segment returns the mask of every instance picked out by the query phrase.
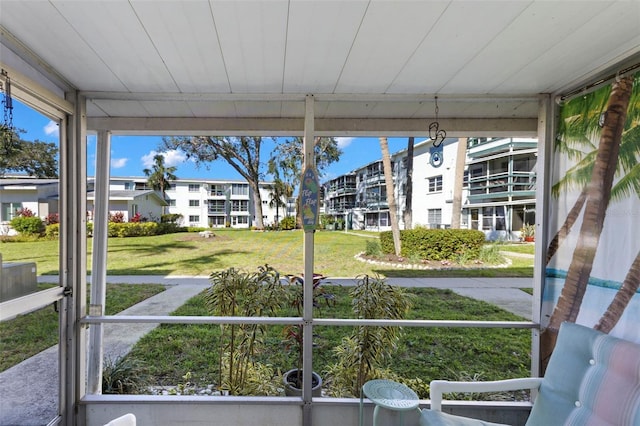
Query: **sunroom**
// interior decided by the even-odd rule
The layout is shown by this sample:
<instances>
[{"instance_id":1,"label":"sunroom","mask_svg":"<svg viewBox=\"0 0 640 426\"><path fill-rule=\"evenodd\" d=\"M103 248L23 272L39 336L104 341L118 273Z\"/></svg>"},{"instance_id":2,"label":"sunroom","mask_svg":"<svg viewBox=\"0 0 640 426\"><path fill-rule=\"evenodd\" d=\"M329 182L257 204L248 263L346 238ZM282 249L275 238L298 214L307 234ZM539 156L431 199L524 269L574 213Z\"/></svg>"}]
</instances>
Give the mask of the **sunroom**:
<instances>
[{"instance_id":1,"label":"sunroom","mask_svg":"<svg viewBox=\"0 0 640 426\"><path fill-rule=\"evenodd\" d=\"M2 92L60 123L60 273L58 286L29 296L18 305L3 305L1 319L55 302L60 305L59 408L49 424L100 425L125 413L135 413L138 424L291 425L359 425L359 398L314 397L308 384L300 397L101 395L100 385L102 362L102 323L256 323L300 325L305 329L303 371L310 376L313 363L313 327L384 325L422 328L443 327L526 329L531 331L531 377L540 376L547 342L541 336L543 329L557 330L563 320L594 326L607 312L614 295L638 268L640 203L636 170L640 153L631 140L623 164L611 166L599 198L582 197L590 183L575 176L578 162L568 150L585 161L598 142L579 146L559 143L574 136L567 128L583 114L574 100L606 99L620 81L635 81L626 116L638 127L640 63L640 3L633 1L389 1L381 0L165 1L125 0L77 2L72 0L0 1L0 56ZM303 136L306 165L313 165L313 142L316 137L428 137L432 125L450 137L526 137L538 139L536 198L536 248L531 321L503 322L421 320L377 322L371 320L314 318L311 285L305 286L303 315L288 318L105 316L103 310L106 275L106 238L110 145L111 135ZM460 403L447 406L452 411L522 425L532 405L528 402ZM86 230L87 134L97 134L94 224L90 303L86 303L88 251ZM639 343L637 284L628 309L618 310L610 333ZM295 265L311 283L314 271L314 233L306 229L300 245L305 264ZM579 218L557 247L550 244L577 207ZM583 302L565 313L553 307L559 297ZM587 212L599 205L607 212L593 223ZM608 204L612 187L631 181L626 190L620 189ZM595 244L585 236L588 229L599 229ZM365 402L366 423L371 422L372 403ZM601 107L602 126L606 128L608 114ZM406 416L405 424L417 424L417 417ZM582 292L565 293L565 288L583 288ZM392 424L397 418L388 412L385 421ZM429 407L430 400L420 400L421 407Z\"/></svg>"}]
</instances>

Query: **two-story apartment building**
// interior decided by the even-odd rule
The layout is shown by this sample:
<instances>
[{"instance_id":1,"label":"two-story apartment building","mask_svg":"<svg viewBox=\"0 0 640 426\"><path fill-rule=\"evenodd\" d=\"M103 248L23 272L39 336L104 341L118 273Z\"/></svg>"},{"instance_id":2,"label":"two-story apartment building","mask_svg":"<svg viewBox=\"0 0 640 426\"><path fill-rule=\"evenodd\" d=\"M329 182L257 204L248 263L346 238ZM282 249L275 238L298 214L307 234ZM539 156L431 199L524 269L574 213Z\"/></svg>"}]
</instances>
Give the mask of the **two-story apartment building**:
<instances>
[{"instance_id":1,"label":"two-story apartment building","mask_svg":"<svg viewBox=\"0 0 640 426\"><path fill-rule=\"evenodd\" d=\"M535 171L537 156L537 140L525 138L470 138L467 143L462 193L461 227L482 230L489 239L517 239L522 225L535 222ZM412 225L433 228L450 227L453 213L454 186L457 160L457 139L447 139L437 148L430 140L424 141L414 145L412 191ZM378 160L333 179L325 183L325 213L336 218L343 219L352 229L390 230L389 213L382 161ZM400 227L404 229L403 212L406 207L407 181L407 149L392 154L394 190Z\"/></svg>"},{"instance_id":2,"label":"two-story apartment building","mask_svg":"<svg viewBox=\"0 0 640 426\"><path fill-rule=\"evenodd\" d=\"M208 227L219 227L250 228L255 222L255 208L250 187L246 181L234 180L200 179L180 179L170 182L170 187L165 190L167 206L163 213L183 215L183 225L187 226ZM260 192L262 203L263 221L265 225L276 222L276 214L280 214L280 219L286 215L285 207L276 208L271 206L271 191L269 182L260 182ZM148 189L147 177L111 177L110 189L129 188L140 190Z\"/></svg>"}]
</instances>

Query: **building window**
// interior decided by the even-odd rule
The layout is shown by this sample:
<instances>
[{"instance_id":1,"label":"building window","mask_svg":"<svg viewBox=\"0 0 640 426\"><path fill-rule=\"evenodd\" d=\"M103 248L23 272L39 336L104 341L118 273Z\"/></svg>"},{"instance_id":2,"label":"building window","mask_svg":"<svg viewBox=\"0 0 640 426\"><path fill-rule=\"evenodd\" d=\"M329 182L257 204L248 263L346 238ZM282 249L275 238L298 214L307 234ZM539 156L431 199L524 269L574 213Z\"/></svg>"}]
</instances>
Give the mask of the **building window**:
<instances>
[{"instance_id":1,"label":"building window","mask_svg":"<svg viewBox=\"0 0 640 426\"><path fill-rule=\"evenodd\" d=\"M210 200L209 203L209 213L212 214L218 213L219 214L223 214L226 212L225 205L225 200Z\"/></svg>"},{"instance_id":2,"label":"building window","mask_svg":"<svg viewBox=\"0 0 640 426\"><path fill-rule=\"evenodd\" d=\"M209 224L211 227L214 226L224 226L225 224L225 217L223 216L211 216L213 217L209 217Z\"/></svg>"},{"instance_id":3,"label":"building window","mask_svg":"<svg viewBox=\"0 0 640 426\"><path fill-rule=\"evenodd\" d=\"M0 213L0 221L9 221L16 217L19 210L22 209L22 203L2 203Z\"/></svg>"},{"instance_id":4,"label":"building window","mask_svg":"<svg viewBox=\"0 0 640 426\"><path fill-rule=\"evenodd\" d=\"M248 212L248 201L246 200L232 200L232 209L230 209L234 212Z\"/></svg>"},{"instance_id":5,"label":"building window","mask_svg":"<svg viewBox=\"0 0 640 426\"><path fill-rule=\"evenodd\" d=\"M429 193L436 192L441 192L443 187L443 179L441 174L440 176L436 176L428 178L428 191Z\"/></svg>"},{"instance_id":6,"label":"building window","mask_svg":"<svg viewBox=\"0 0 640 426\"><path fill-rule=\"evenodd\" d=\"M124 185L124 189L127 190L135 190L135 183L131 182L125 182Z\"/></svg>"},{"instance_id":7,"label":"building window","mask_svg":"<svg viewBox=\"0 0 640 426\"><path fill-rule=\"evenodd\" d=\"M442 210L440 209L428 209L428 219L429 227L432 228L439 228L442 223Z\"/></svg>"},{"instance_id":8,"label":"building window","mask_svg":"<svg viewBox=\"0 0 640 426\"><path fill-rule=\"evenodd\" d=\"M213 196L224 196L227 188L225 185L216 184L212 185L211 184L210 195Z\"/></svg>"},{"instance_id":9,"label":"building window","mask_svg":"<svg viewBox=\"0 0 640 426\"><path fill-rule=\"evenodd\" d=\"M232 184L232 195L240 195L247 196L249 192L249 188L247 184Z\"/></svg>"},{"instance_id":10,"label":"building window","mask_svg":"<svg viewBox=\"0 0 640 426\"><path fill-rule=\"evenodd\" d=\"M200 188L200 185L198 184L189 184L188 187L188 191L191 192L199 192Z\"/></svg>"},{"instance_id":11,"label":"building window","mask_svg":"<svg viewBox=\"0 0 640 426\"><path fill-rule=\"evenodd\" d=\"M199 207L200 205L200 201L198 200L190 199L189 202L189 207Z\"/></svg>"},{"instance_id":12,"label":"building window","mask_svg":"<svg viewBox=\"0 0 640 426\"><path fill-rule=\"evenodd\" d=\"M189 217L189 221L192 226L197 225L198 225L200 221L199 216L200 215L190 215Z\"/></svg>"},{"instance_id":13,"label":"building window","mask_svg":"<svg viewBox=\"0 0 640 426\"><path fill-rule=\"evenodd\" d=\"M167 200L168 202L170 207L175 207L176 205L176 200L174 199L169 199Z\"/></svg>"},{"instance_id":14,"label":"building window","mask_svg":"<svg viewBox=\"0 0 640 426\"><path fill-rule=\"evenodd\" d=\"M139 206L136 204L132 204L131 207L131 215L134 216L139 212Z\"/></svg>"}]
</instances>

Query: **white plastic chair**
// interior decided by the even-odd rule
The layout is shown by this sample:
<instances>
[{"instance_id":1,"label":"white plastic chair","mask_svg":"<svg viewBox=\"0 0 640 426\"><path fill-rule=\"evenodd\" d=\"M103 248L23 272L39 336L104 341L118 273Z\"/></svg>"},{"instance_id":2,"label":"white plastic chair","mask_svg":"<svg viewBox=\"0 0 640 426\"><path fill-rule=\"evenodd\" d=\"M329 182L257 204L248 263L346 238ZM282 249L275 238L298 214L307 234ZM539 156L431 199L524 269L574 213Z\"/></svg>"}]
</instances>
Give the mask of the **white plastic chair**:
<instances>
[{"instance_id":1,"label":"white plastic chair","mask_svg":"<svg viewBox=\"0 0 640 426\"><path fill-rule=\"evenodd\" d=\"M112 420L108 423L103 426L136 426L136 418L134 414L129 413L122 416Z\"/></svg>"}]
</instances>

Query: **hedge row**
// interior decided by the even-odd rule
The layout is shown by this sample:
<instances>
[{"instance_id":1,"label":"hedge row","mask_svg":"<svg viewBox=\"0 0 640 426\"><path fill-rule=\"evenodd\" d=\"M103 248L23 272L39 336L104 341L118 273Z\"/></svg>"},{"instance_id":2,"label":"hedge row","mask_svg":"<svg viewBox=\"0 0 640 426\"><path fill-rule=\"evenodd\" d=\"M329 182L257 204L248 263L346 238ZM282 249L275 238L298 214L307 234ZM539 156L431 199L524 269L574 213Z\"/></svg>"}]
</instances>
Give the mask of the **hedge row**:
<instances>
[{"instance_id":1,"label":"hedge row","mask_svg":"<svg viewBox=\"0 0 640 426\"><path fill-rule=\"evenodd\" d=\"M477 258L485 241L485 234L479 230L457 229L434 229L418 228L416 229L400 231L401 247L401 255L405 257L414 257L427 260L451 260L461 255ZM395 252L392 233L391 231L380 232L380 243L383 253L390 254Z\"/></svg>"},{"instance_id":2,"label":"hedge row","mask_svg":"<svg viewBox=\"0 0 640 426\"><path fill-rule=\"evenodd\" d=\"M108 237L125 237L148 236L191 231L174 223L139 222L128 222L120 223L108 222ZM59 224L47 225L44 231L45 238L51 239L55 239L59 237ZM90 237L93 233L93 223L89 222L87 225L87 233Z\"/></svg>"}]
</instances>

